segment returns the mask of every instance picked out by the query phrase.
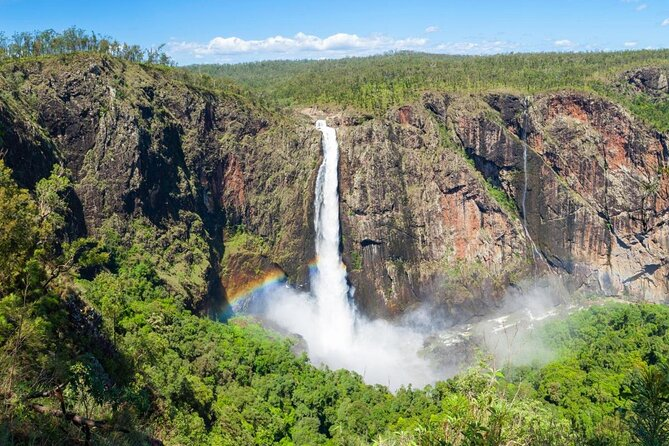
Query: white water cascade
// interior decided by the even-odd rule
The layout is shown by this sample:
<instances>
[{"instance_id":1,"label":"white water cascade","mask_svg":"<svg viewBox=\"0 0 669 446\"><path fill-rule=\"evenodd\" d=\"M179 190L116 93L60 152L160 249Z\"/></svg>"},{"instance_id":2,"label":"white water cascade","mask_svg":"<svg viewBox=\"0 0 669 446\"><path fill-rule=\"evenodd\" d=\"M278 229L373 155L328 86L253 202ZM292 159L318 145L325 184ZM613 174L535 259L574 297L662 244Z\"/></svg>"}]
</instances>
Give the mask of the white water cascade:
<instances>
[{"instance_id":1,"label":"white water cascade","mask_svg":"<svg viewBox=\"0 0 669 446\"><path fill-rule=\"evenodd\" d=\"M349 289L346 272L340 253L340 235L338 177L339 152L335 129L328 127L324 120L318 120L315 127L322 132L323 160L318 173L315 194L315 245L317 256L317 268L311 279L311 293L299 292L287 286L275 287L265 291L262 300L266 303L260 315L288 332L298 334L305 341L309 356L313 363L326 365L332 369L344 368L358 372L368 383L388 385L392 390L404 385L423 386L445 376L434 372L428 361L420 355L426 336L407 326L393 324L384 320L369 320L359 315L349 300Z\"/></svg>"},{"instance_id":2,"label":"white water cascade","mask_svg":"<svg viewBox=\"0 0 669 446\"><path fill-rule=\"evenodd\" d=\"M323 351L335 350L351 344L354 327L354 312L348 300L349 289L346 276L346 269L342 262L339 250L340 238L338 179L338 168L339 152L335 129L327 126L325 120L318 120L315 127L322 132L323 160L318 173L315 194L315 213L314 224L316 235L315 246L317 258L317 270L312 280L312 291L318 304L319 320L323 321Z\"/></svg>"}]
</instances>

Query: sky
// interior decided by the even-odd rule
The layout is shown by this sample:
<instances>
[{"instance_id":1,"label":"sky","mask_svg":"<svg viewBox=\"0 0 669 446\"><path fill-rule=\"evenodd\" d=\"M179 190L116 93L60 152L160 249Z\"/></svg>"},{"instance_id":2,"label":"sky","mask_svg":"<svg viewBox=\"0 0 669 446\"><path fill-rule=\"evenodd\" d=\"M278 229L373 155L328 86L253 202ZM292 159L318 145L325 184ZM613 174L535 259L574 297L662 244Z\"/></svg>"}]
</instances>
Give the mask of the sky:
<instances>
[{"instance_id":1,"label":"sky","mask_svg":"<svg viewBox=\"0 0 669 446\"><path fill-rule=\"evenodd\" d=\"M179 64L208 63L232 63L273 59L315 59L376 54L397 50L410 50L449 54L485 54L544 51L592 51L669 47L669 0L390 0L284 1L236 0L158 1L141 0L89 1L75 0L0 0L0 30L10 37L14 32L47 29L61 30L75 26L149 48L164 44L166 52Z\"/></svg>"}]
</instances>

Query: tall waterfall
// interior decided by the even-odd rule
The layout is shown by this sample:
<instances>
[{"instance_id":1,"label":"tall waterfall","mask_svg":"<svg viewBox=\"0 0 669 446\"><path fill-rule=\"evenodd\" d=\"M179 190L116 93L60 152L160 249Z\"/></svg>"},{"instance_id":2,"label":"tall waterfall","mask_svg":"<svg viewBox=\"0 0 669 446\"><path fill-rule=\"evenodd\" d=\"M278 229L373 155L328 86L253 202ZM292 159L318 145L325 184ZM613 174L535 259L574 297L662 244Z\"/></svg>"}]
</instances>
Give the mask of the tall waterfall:
<instances>
[{"instance_id":1,"label":"tall waterfall","mask_svg":"<svg viewBox=\"0 0 669 446\"><path fill-rule=\"evenodd\" d=\"M315 127L322 133L323 160L318 172L315 193L315 245L317 257L316 270L311 277L311 293L304 293L284 285L276 286L264 291L262 316L290 333L298 334L305 342L311 361L317 364L324 364L333 369L344 368L360 373L367 382L387 385L393 389L406 384L421 386L435 381L437 376L428 361L418 353L423 347L426 335L407 325L393 324L384 320L370 320L357 313L354 307L349 301L349 289L346 272L340 253L340 234L338 176L339 151L335 129L328 126L324 120L318 120Z\"/></svg>"},{"instance_id":2,"label":"tall waterfall","mask_svg":"<svg viewBox=\"0 0 669 446\"><path fill-rule=\"evenodd\" d=\"M339 151L335 129L328 127L324 120L318 120L315 127L322 132L323 160L318 173L315 194L315 216L314 221L316 236L315 245L317 257L317 270L312 280L312 291L316 299L320 320L326 322L322 325L324 346L327 350L349 345L354 331L354 312L348 300L349 289L346 276L346 270L342 262L339 250L340 242L339 202L338 185L338 171Z\"/></svg>"}]
</instances>

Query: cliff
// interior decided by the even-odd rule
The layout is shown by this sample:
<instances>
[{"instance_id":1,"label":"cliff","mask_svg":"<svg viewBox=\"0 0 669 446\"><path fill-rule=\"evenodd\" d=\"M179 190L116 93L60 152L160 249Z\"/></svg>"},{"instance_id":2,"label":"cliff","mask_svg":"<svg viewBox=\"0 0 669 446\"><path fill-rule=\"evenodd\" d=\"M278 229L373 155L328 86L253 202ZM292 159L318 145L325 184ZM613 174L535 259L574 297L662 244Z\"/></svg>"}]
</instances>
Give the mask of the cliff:
<instances>
[{"instance_id":1,"label":"cliff","mask_svg":"<svg viewBox=\"0 0 669 446\"><path fill-rule=\"evenodd\" d=\"M139 243L151 251L163 279L182 295L186 304L194 308L220 310L227 299L224 281L234 282L235 271L223 275L224 231L249 231L272 243L262 258L267 267L280 268L296 281L305 281L307 260L313 257L310 195L303 193L312 189L319 152L318 133L302 118L270 113L233 89L216 92L194 86L194 81L172 70L145 66L94 55L71 55L17 63L5 63L0 74L0 152L22 186L30 187L49 174L52 164L61 163L70 170L77 191L70 220L78 222L70 236L119 234L129 246ZM251 267L242 261L239 274Z\"/></svg>"},{"instance_id":2,"label":"cliff","mask_svg":"<svg viewBox=\"0 0 669 446\"><path fill-rule=\"evenodd\" d=\"M70 235L119 234L129 246L140 243L152 252L162 278L183 296L186 305L203 310L219 310L263 277L285 276L295 285L308 286L308 265L313 256L313 189L320 158L320 135L313 127L313 115L326 116L337 129L341 153L340 180L343 255L360 309L371 315L394 316L425 300L450 313L473 312L501 297L506 289L530 277L547 274L563 276L572 289L661 301L667 294L669 235L667 231L669 188L666 137L634 117L625 107L598 96L570 91L522 97L506 93L471 95L433 92L377 117L334 109L305 112L269 109L232 84L214 90L177 70L153 68L104 57L77 55L4 64L0 69L0 152L20 183L30 188L58 162L70 169L75 185ZM618 88L626 93L637 90L662 100L667 94L665 72L651 68L624 74Z\"/></svg>"}]
</instances>

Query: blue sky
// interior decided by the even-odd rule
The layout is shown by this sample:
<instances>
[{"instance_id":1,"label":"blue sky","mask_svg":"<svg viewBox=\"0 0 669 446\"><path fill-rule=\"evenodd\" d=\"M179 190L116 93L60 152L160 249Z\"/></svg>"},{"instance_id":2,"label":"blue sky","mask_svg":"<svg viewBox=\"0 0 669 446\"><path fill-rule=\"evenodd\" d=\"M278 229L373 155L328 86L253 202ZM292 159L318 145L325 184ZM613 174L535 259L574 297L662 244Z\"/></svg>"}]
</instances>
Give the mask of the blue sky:
<instances>
[{"instance_id":1,"label":"blue sky","mask_svg":"<svg viewBox=\"0 0 669 446\"><path fill-rule=\"evenodd\" d=\"M50 28L61 30L72 25L112 36L119 40L151 47L165 42L168 53L180 64L212 62L239 62L268 59L326 58L374 54L401 49L454 54L483 54L536 51L580 51L658 48L669 46L669 0L470 0L302 1L219 0L175 1L118 0L114 1L38 0L0 0L0 30L9 35L15 32Z\"/></svg>"}]
</instances>

